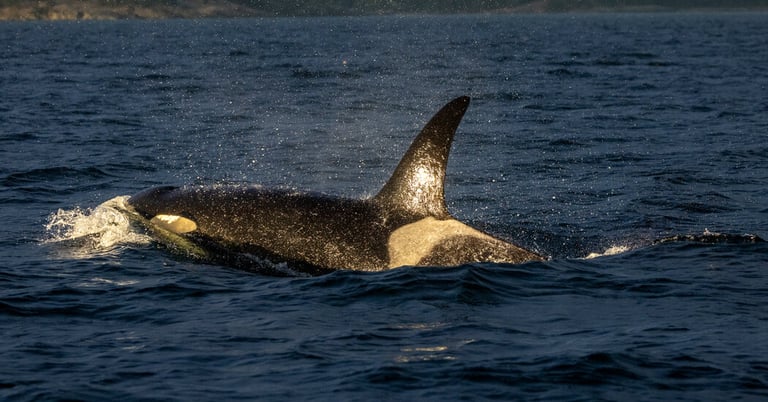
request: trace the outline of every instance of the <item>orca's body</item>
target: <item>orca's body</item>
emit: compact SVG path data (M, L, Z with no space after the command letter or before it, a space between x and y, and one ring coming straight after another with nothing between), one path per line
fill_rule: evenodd
M150 188L131 197L127 202L137 213L148 220L150 226L172 243L185 243L196 250L194 254L220 261L238 263L237 255L251 254L276 262L287 262L302 270L315 273L341 269L376 271L402 266L450 266L473 262L497 262L516 263L544 259L540 255L493 237L456 220L448 213L444 199L443 186L447 161L454 134L469 104L469 97L460 97L447 104L430 120L413 143L382 190L375 197L361 200L329 197L325 195L268 189L256 186L195 186Z

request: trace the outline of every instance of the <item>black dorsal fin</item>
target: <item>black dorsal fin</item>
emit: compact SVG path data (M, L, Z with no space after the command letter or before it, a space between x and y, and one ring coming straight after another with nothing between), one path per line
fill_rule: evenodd
M413 142L389 180L374 199L389 209L404 211L420 217L432 216L443 219L450 217L444 199L444 181L448 157L454 135L469 104L471 98L464 96L452 100L433 116Z

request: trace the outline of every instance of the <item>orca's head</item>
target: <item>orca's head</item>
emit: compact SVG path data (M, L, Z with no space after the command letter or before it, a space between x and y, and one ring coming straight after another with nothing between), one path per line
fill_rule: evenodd
M161 186L147 189L140 192L130 197L127 202L134 208L136 212L149 219L161 213L165 212L168 206L176 196L179 187L171 186Z

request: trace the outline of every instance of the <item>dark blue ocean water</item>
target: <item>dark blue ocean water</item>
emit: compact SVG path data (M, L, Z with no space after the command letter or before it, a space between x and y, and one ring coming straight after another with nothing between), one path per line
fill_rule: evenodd
M491 400L763 400L768 394L768 246L744 234L768 237L768 14L600 15L398 17L121 22L1 23L0 33L0 400ZM455 140L446 186L449 209L462 220L552 257L549 262L518 265L477 264L451 268L403 268L381 273L338 272L323 276L278 278L192 261L162 249L116 215L96 207L108 200L160 184L249 182L360 197L376 193L422 125L444 102L465 93L474 99Z

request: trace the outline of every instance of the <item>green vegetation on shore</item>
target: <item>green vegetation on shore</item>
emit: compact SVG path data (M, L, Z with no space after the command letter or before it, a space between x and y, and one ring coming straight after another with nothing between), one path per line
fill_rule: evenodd
M0 20L73 19L125 19L235 17L281 16L362 15L417 13L470 13L489 12L524 13L602 11L658 11L699 10L744 10L757 9L768 10L768 0L530 0L298 0L294 1L276 0L80 0L0 0Z

